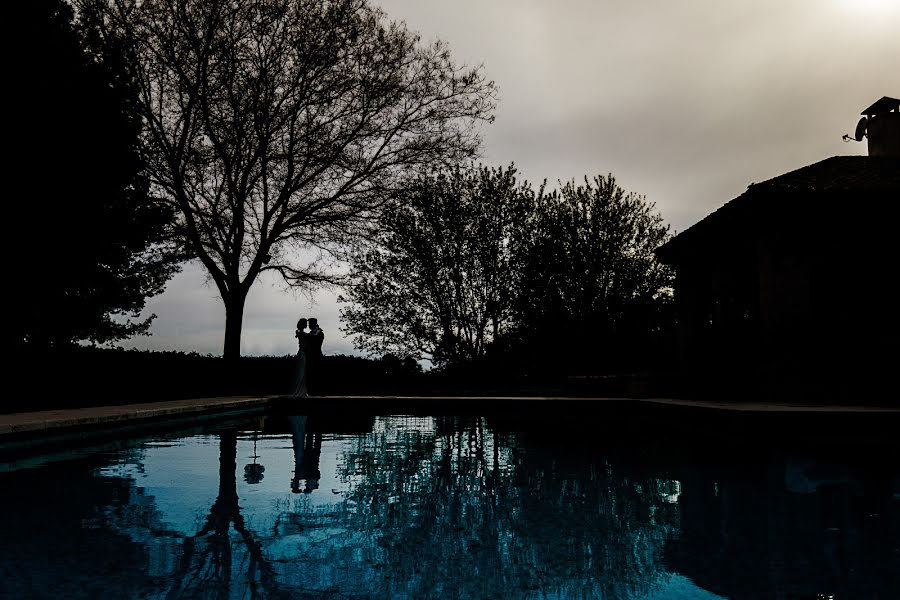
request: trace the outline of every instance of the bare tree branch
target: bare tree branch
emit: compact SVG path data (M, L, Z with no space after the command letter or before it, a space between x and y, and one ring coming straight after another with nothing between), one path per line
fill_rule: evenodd
M100 23L108 42L123 43L133 55L145 122L144 151L155 194L174 203L180 212L179 233L213 278L226 304L226 356L239 353L240 315L246 294L262 270L278 271L289 284L308 284L335 278L300 265L266 265L281 244L338 249L350 240L369 233L380 208L418 170L471 157L480 144L477 123L491 121L497 92L479 68L460 67L453 62L445 43L425 44L402 23L388 22L384 13L364 0L184 0L77 0L81 18Z

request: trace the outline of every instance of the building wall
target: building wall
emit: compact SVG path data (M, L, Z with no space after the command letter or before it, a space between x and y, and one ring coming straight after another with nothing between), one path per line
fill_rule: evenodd
M718 384L717 396L744 391L749 395L785 400L814 398L867 403L866 394L878 393L892 375L898 341L899 297L893 292L896 269L898 213L897 192L889 189L823 190L811 188L759 194L693 236L670 260L676 272L675 301L679 319L682 369L696 382Z
M892 112L873 117L869 120L867 137L869 156L880 157L900 157L900 113Z

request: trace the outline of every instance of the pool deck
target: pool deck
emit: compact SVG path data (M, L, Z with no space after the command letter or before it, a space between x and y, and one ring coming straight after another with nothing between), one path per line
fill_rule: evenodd
M264 409L270 405L272 398L267 396L254 397L252 396L192 399L113 406L105 406L76 409L54 410L5 414L0 416L0 441L4 436L31 433L39 435L87 427L108 425L113 427L148 420L170 419L213 414L225 414Z
M877 416L900 415L900 408L822 404L783 404L760 402L731 402L697 401L659 398L641 399L611 397L607 398L543 396L324 396L305 399L291 399L275 396L241 396L233 397L207 398L62 410L51 410L0 415L0 441L11 435L18 437L31 433L36 436L80 429L86 427L116 427L143 421L190 418L194 416L238 413L264 409L277 403L290 402L298 408L307 402L311 405L381 403L397 405L407 408L418 405L453 404L470 407L474 405L490 410L492 404L512 404L531 405L556 402L562 402L580 405L605 404L624 404L673 409L683 409L686 414L694 411L739 414L773 414L864 415Z

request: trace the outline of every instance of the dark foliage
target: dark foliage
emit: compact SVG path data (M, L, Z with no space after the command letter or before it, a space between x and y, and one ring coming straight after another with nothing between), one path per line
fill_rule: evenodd
M739 401L763 398L791 402L890 404L893 396L884 393L877 380L857 379L836 387L834 378L807 383L802 390L791 386L775 397L753 380L742 380L726 398L721 394L724 378L689 379L679 375L662 373L574 376L546 370L523 371L521 364L503 355L425 372L416 363L390 354L378 359L341 355L325 356L319 364L318 396L515 396L668 397ZM179 352L153 352L81 346L71 346L52 350L24 349L12 356L7 365L15 377L9 378L0 411L4 413L242 395L285 395L295 377L296 357L241 357L236 366L221 357ZM344 414L346 401L336 403L334 408Z
M376 354L391 352L418 360L427 358L440 367L484 360L494 343L509 330L514 316L512 310L518 270L512 241L522 237L533 202L533 193L526 183L517 183L515 167L506 168L458 168L419 177L382 212L376 243L358 248L352 258L351 284L340 300L350 304L341 311L346 333L354 336L354 345Z
M612 175L585 178L583 183L568 182L558 191L537 194L524 239L518 240L517 265L519 277L514 311L519 325L511 344L539 356L543 368L572 373L618 373L656 368L672 358L674 317L671 300L672 272L655 258L654 250L669 238L668 227L653 205L643 197L623 190Z
M183 352L154 352L77 346L51 350L23 349L11 358L9 368L16 375L11 378L0 411L12 412L149 402L179 399L245 395L279 395L288 393L295 374L296 358L292 356L270 357L242 357L236 367L220 357ZM427 384L419 365L390 356L379 359L336 355L324 357L318 365L319 395L356 395L422 393Z
M168 255L159 249L172 216L169 210L149 200L136 145L140 128L129 78L123 64L99 60L85 51L80 32L73 27L71 8L59 0L36 0L4 4L4 24L17 30L12 38L19 41L7 84L10 109L8 181L6 227L11 288L6 296L11 317L5 331L8 346L30 345L59 346L78 340L106 342L145 332L151 319L136 321L147 297L159 292L176 268Z
M619 187L612 176L585 179L583 184L568 183L550 194L516 181L516 169L458 168L421 177L382 215L377 243L356 252L342 318L357 347L376 353L388 351L431 360L438 368L476 378L493 372L502 381L533 381L536 375L552 381L567 373L618 373L657 368L673 360L674 340L670 271L657 261L653 251L668 238L668 229L652 203Z

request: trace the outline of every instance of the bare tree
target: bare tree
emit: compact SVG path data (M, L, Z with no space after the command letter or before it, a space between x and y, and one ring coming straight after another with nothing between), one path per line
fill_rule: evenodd
M318 263L297 261L301 250L333 251L369 228L380 205L398 189L411 171L472 155L480 143L476 122L491 120L496 96L493 82L486 81L480 69L456 66L444 42L424 43L402 23L388 22L383 12L361 0L79 0L80 18L92 21L102 34L97 48L125 48L134 67L145 126L144 149L154 192L178 209L180 235L217 286L226 308L224 356L239 357L244 301L259 273L275 270L290 285L309 285L330 280L331 274Z

